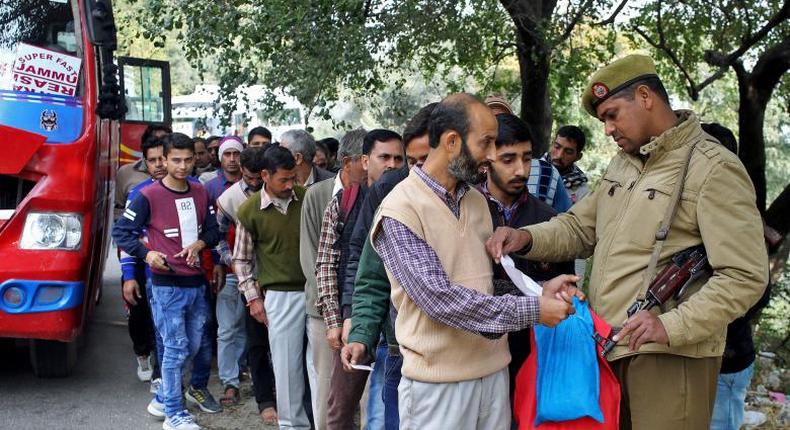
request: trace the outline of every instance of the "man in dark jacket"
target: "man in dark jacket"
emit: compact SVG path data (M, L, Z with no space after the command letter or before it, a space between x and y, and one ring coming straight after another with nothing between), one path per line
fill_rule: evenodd
M491 162L487 169L487 181L477 188L487 199L493 222L494 228L505 226L516 228L539 223L553 218L558 212L552 207L530 194L526 188L526 178L529 176L532 158L532 135L527 124L513 114L497 114L498 134L495 145L495 153L491 157ZM551 279L561 274L574 274L573 262L546 263L523 259L514 259L516 267L522 272L539 282ZM509 367L510 379L511 401L517 373L530 352L530 328L510 333L508 339L512 358ZM501 265L494 265L495 290L497 294L511 293L521 295L511 282Z

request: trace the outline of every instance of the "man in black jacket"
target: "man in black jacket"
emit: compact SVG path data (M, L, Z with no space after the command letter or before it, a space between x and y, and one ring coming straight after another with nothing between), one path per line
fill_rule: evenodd
M526 188L526 180L529 176L532 157L532 134L527 124L513 114L497 114L498 134L495 144L495 153L490 156L491 162L487 169L487 181L477 188L487 199L493 222L494 228L505 226L516 228L547 221L557 215L557 210L530 194ZM557 263L546 263L518 258L514 262L519 270L539 282L545 281L562 274L574 274L574 266L572 261ZM509 367L510 379L511 401L517 373L530 352L530 328L521 331L510 333L508 339L512 358ZM494 268L495 294L522 294L513 285L501 265L497 264Z

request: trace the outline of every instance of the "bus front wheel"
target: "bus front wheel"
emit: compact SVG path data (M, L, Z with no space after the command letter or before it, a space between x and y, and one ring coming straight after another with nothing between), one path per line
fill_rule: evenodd
M77 359L77 351L78 341L65 342L35 339L31 340L30 351L30 358L33 371L37 377L46 378L56 378L69 376L75 366Z

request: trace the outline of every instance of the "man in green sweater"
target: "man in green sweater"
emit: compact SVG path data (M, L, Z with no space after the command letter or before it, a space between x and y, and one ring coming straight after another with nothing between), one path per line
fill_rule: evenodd
M234 270L239 279L239 288L244 295L252 317L268 326L273 368L276 376L275 381L278 415L280 428L299 429L310 429L310 424L303 402L305 387L303 374L304 370L304 341L306 330L304 279L299 260L299 239L300 215L305 189L296 185L295 158L286 148L275 146L267 149L264 155L262 175L265 188L252 196L239 207L233 262Z

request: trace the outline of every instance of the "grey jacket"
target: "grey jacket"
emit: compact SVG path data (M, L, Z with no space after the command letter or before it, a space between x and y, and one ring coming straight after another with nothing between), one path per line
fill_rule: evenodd
M321 317L317 310L315 305L317 298L317 286L315 272L317 253L321 228L322 217L331 199L335 180L333 176L316 183L308 189L305 195L302 210L300 224L300 263L306 280L305 292L306 314L315 317Z

